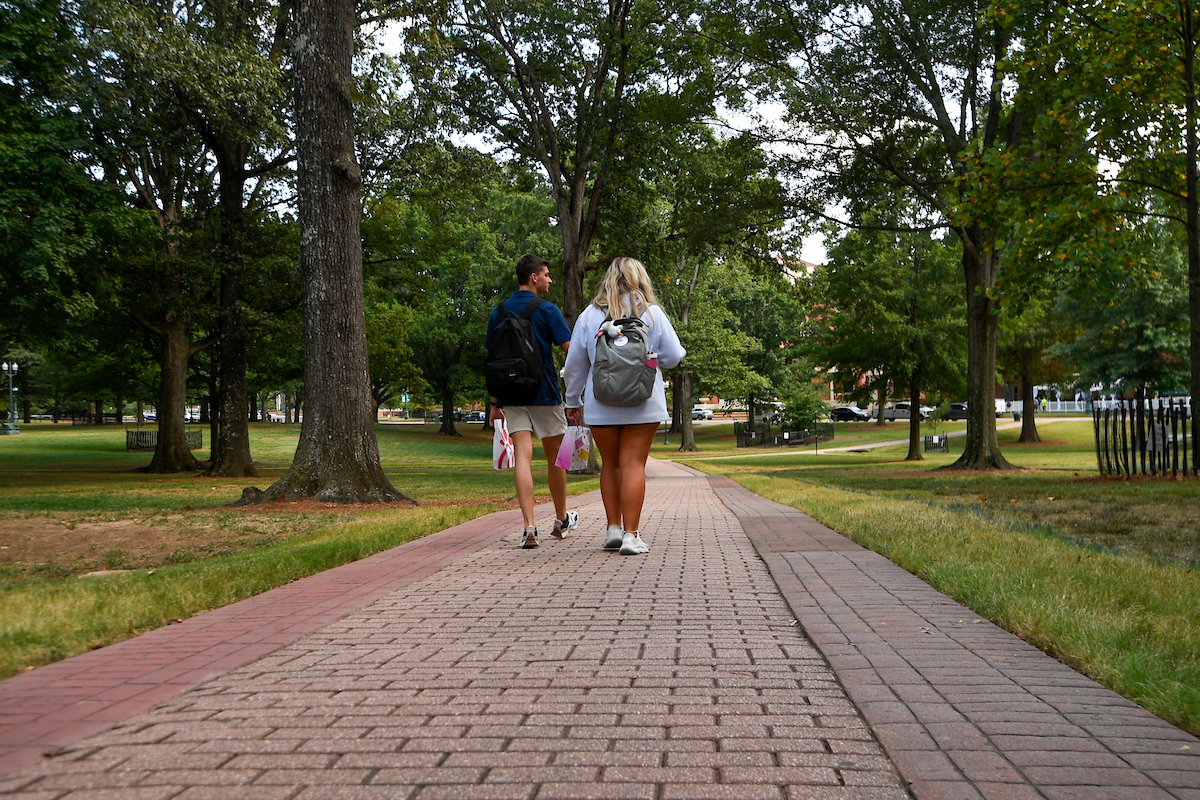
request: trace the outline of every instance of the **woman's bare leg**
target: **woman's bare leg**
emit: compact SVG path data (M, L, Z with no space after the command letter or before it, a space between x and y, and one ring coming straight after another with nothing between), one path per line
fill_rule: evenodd
M620 451L621 429L594 427L591 431L593 439L598 449L602 461L600 480L602 498L608 525L621 526L621 485L620 480L621 468Z
M656 422L626 426L621 432L619 448L620 469L620 508L623 530L630 531L640 531L640 520L646 489L645 467L655 433L659 427Z

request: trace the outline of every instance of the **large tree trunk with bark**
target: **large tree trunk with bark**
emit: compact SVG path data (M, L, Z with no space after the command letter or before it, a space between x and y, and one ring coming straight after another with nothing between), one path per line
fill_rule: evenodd
M695 443L694 428L691 414L693 381L690 371L686 366L680 369L678 384L678 391L675 396L676 401L674 410L679 416L679 423L681 427L681 443L679 448L680 452L695 452L697 448Z
M160 386L156 412L158 431L156 449L151 463L142 470L149 473L170 473L199 470L202 466L192 453L186 441L185 414L187 365L193 351L187 328L181 319L165 323L159 334L161 346L160 363Z
M1021 433L1018 441L1022 443L1035 443L1041 441L1036 425L1035 416L1037 402L1034 398L1034 383L1030 369L1022 369L1021 380L1021 395L1023 400L1022 421Z
M220 344L218 340L217 348L218 352L214 352L210 361L212 367L209 371L209 417L208 422L209 430L210 450L209 463L216 461L220 425L220 395L219 386L216 375L216 363L219 356Z
M921 368L917 367L910 376L910 403L909 436L909 449L905 460L912 461L923 460L921 446L920 423L921 425L920 402Z
M250 450L247 407L246 370L247 325L244 310L244 265L243 261L245 160L248 148L241 142L222 142L217 149L217 161L221 179L219 194L222 227L221 236L222 266L220 284L220 343L219 375L221 407L212 461L206 475L223 477L257 477Z
M967 383L968 420L964 453L951 467L955 469L1012 469L1000 451L996 429L995 405L996 357L999 325L994 302L986 293L993 284L992 278L995 254L981 252L976 243L984 241L984 232L973 226L965 230L963 264L966 283L968 356Z
M32 417L31 415L32 405L29 379L27 370L19 373L19 383L21 402L21 407L23 423L27 425L31 423Z
M1200 178L1197 161L1200 156L1197 128L1200 123L1197 104L1196 47L1196 25L1193 8L1190 4L1184 3L1180 5L1183 14L1184 32L1183 43L1185 82L1185 120L1186 138L1185 181L1190 334L1190 392L1193 414L1200 418L1196 411L1200 398ZM1193 436L1192 466L1200 464L1200 436Z
M454 416L454 392L448 383L442 389L442 422L438 432L440 435L455 436L462 436L458 431L457 433Z
M561 223L560 228L564 251L563 275L564 301L563 313L569 324L573 325L578 315L591 301L585 295L584 284L587 259L595 236L595 226L588 223L582 208L582 201L569 197L557 197L556 202Z
M298 201L301 236L300 256L303 287L305 408L298 447L291 468L265 492L247 492L246 500L311 499L328 502L380 502L407 500L388 480L381 466L372 411L366 342L360 226L360 172L355 160L353 135L352 72L356 10L354 0L302 0L296 8L295 79Z

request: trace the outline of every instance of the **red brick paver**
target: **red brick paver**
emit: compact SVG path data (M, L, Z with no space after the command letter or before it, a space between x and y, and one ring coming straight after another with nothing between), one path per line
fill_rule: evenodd
M803 628L831 665L918 799L990 800L1037 798L1048 800L1168 800L1200 800L1200 742L988 622L879 555L862 548L793 509L763 499L726 478L710 478L711 485L743 525Z
M407 798L731 798L900 800L910 795L826 662L804 635L735 517L703 479L666 465L655 465L642 530L652 549L648 556L626 557L600 550L604 519L596 497L581 507L581 534L525 552L493 524L490 542L261 658L222 674L106 732L66 747L61 755L0 779L0 791L31 798ZM392 552L400 566L408 544Z

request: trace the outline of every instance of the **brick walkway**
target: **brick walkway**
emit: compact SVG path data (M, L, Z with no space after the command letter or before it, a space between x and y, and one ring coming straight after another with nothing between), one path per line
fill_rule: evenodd
M962 800L1170 800L1200 800L1200 742L976 615L876 553L867 551L793 509L763 499L726 478L710 478L711 486L742 523L803 627L832 667L918 799Z
M55 741L61 754L0 778L0 793L29 798L533 798L773 798L780 800L939 798L1172 798L1200 800L1200 743L996 628L891 564L791 509L771 503L722 478L708 479L671 465L653 464L644 531L652 553L628 558L598 550L604 521L596 494L577 499L584 521L580 535L527 552L515 547L516 512L493 515L145 636L0 682L0 744L11 747L1 772Z

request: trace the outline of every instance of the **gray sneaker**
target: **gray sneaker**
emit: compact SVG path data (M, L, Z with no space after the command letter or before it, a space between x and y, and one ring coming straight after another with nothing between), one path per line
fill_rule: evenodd
M568 511L564 520L555 520L552 532L552 536L559 539L566 538L569 530L572 530L578 526L579 516L577 512Z
M607 551L614 551L619 550L622 544L624 534L620 525L608 525L604 542L603 549Z
M523 549L533 549L539 547L539 536L536 527L531 527L524 530L520 547Z

